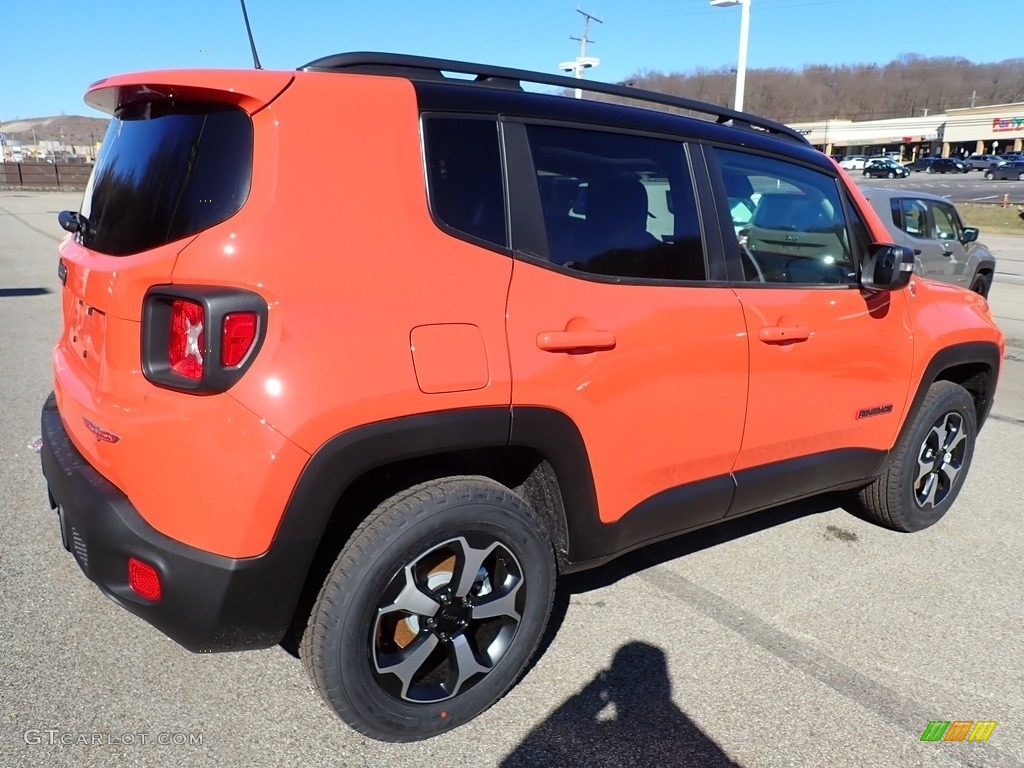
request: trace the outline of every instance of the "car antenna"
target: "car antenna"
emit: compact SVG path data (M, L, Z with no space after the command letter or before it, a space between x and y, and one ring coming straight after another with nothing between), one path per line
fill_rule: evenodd
M262 69L258 56L245 4L245 0L240 0L245 24L252 52L255 67L257 70Z

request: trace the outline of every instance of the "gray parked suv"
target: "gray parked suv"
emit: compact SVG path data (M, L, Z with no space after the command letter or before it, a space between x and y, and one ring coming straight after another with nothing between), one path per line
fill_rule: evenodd
M975 170L986 171L999 165L1005 161L1004 157L988 154L973 154L963 160L971 170Z
M921 276L958 285L987 297L995 268L995 259L987 248L978 241L979 229L965 226L954 204L941 196L898 188L871 188L862 190L891 233L896 243L913 248L917 257L915 272Z

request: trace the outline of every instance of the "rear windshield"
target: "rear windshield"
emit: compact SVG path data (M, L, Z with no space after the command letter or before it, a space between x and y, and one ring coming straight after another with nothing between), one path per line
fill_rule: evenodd
M231 106L163 101L137 103L119 110L110 124L97 162L84 195L81 212L86 221L82 241L89 249L111 255L132 254L183 238L226 220L240 209L248 195L251 177L253 137L251 120L243 110Z

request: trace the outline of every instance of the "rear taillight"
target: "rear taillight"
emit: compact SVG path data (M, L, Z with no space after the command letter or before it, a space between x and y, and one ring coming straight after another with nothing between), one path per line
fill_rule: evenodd
M168 360L171 370L189 379L197 381L202 380L205 346L205 315L203 305L183 299L176 299L171 302L170 329Z
M221 364L227 367L234 367L243 361L257 338L257 329L258 325L256 313L251 312L239 312L226 315L223 320L222 333Z
M148 380L162 387L201 394L223 392L235 384L248 368L258 353L265 336L268 315L266 302L258 294L239 289L203 286L157 286L147 292L143 309L142 350L143 372Z

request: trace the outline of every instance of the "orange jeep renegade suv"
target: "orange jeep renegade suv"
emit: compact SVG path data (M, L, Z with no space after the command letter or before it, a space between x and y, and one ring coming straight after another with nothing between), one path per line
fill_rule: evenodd
M466 722L502 697L531 661L548 618L557 574L598 565L649 542L827 490L855 490L867 515L897 531L915 531L939 521L961 489L996 386L1004 342L979 294L913 277L914 253L891 244L884 225L838 166L787 127L732 110L636 89L472 64L385 54L344 54L315 61L295 72L183 70L122 75L90 85L85 101L114 117L79 211L60 214L64 329L53 354L54 393L44 404L42 465L65 545L102 592L194 652L264 648L295 632L307 670L326 701L351 727L381 740L422 739ZM521 80L686 109L691 115L522 91Z

